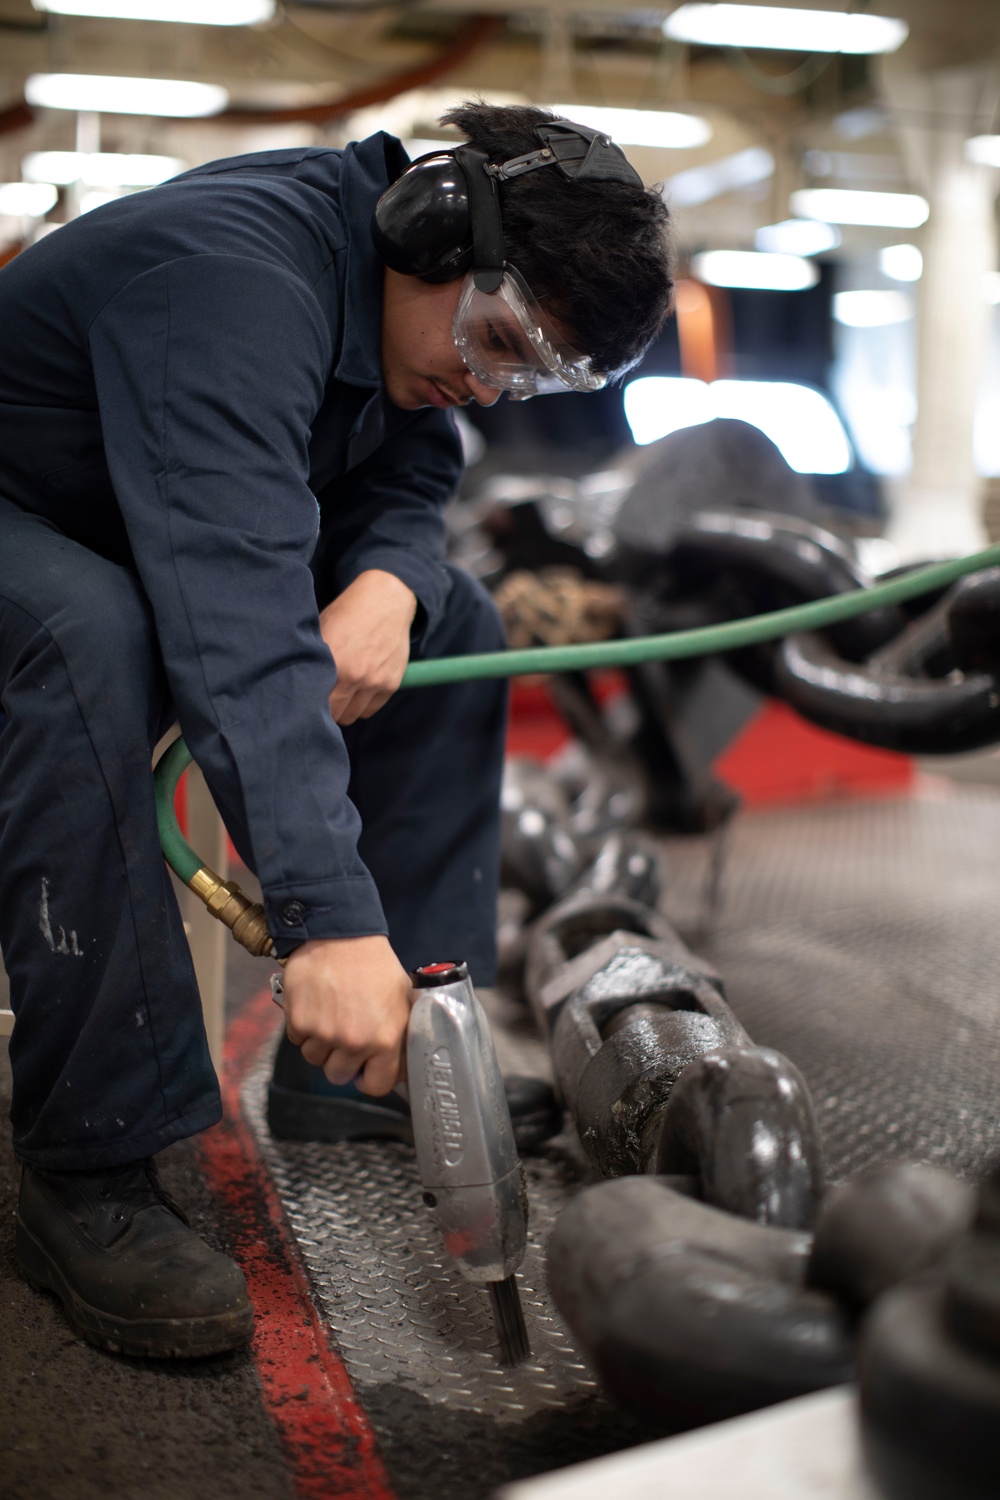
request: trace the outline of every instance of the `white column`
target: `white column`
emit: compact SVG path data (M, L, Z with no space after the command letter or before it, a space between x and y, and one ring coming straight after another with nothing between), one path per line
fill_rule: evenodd
M925 266L918 288L917 412L911 474L900 488L887 533L904 558L957 555L987 544L981 518L981 484L973 462L973 435L976 401L984 372L991 310L984 298L984 275L997 267L996 172L965 161L964 140L984 128L980 112L987 78L981 67L914 74L887 65L884 78L914 187L930 200L930 216L920 236Z
M76 114L75 148L76 152L85 155L100 153L101 147L101 114L90 111L81 111ZM70 185L66 195L67 211L68 217L72 219L79 215L81 198L86 188L81 180Z

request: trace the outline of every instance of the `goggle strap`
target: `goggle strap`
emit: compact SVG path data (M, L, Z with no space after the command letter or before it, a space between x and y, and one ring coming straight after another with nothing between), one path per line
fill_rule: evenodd
M616 180L642 188L642 180L618 146L603 132L563 119L556 119L535 128L536 137L543 143L541 147L500 164L486 163L485 170L493 179L505 181L548 166L557 166L567 180L585 179Z
M536 126L534 134L550 149L563 176L570 180L617 181L641 188L643 184L641 177L625 156L623 151L602 131L561 118Z
M547 145L500 164L488 163L485 170L494 180L508 180L540 168L556 164L554 151Z

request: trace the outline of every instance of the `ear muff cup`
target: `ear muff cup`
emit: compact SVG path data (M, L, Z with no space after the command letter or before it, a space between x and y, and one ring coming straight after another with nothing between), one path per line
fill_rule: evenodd
M433 283L449 282L463 275L472 263L473 247L469 184L464 168L454 155L436 155L416 161L390 186L377 202L372 219L372 237L375 249L384 262L394 271Z

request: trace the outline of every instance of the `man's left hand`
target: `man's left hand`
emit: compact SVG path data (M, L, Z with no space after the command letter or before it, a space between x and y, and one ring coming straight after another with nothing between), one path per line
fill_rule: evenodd
M399 687L409 659L410 629L417 609L417 598L407 585L390 573L380 570L368 570L359 575L320 615L321 633L333 656L337 669L337 683L330 699L331 714L337 723L346 726L376 713Z

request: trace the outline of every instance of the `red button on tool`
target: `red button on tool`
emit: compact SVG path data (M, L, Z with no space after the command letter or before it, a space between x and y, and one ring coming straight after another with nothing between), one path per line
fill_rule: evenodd
M413 971L412 978L415 989L432 988L468 980L468 969L463 961L446 961L419 967Z

